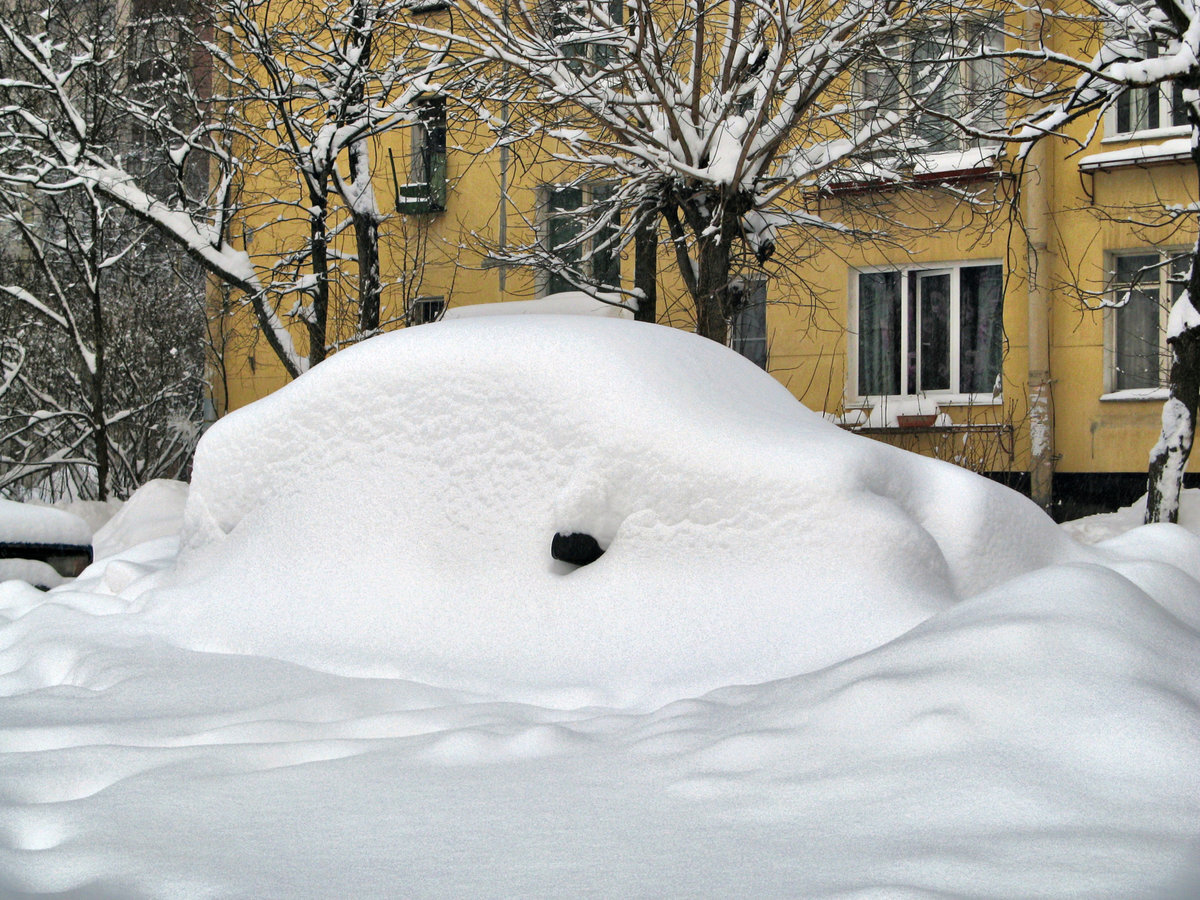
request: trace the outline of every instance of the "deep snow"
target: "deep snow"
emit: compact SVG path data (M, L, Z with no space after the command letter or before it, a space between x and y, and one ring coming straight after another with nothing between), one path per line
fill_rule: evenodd
M851 436L798 406L772 379L733 353L689 335L630 322L532 316L423 325L340 354L276 395L220 422L202 441L178 543L181 488L161 486L127 503L107 554L74 583L45 595L15 581L0 589L0 897L335 897L1197 897L1200 880L1200 538L1181 527L1108 528L1091 547L1077 543L1019 496L957 469ZM571 572L548 558L555 529L592 531L608 548L597 564Z

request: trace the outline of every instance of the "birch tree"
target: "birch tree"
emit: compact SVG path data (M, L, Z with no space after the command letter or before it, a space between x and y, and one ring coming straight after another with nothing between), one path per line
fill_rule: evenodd
M697 332L723 343L738 300L737 257L767 261L783 229L810 235L849 231L845 223L825 219L806 198L840 179L861 180L859 168L873 153L892 158L923 149L911 110L922 109L952 127L985 128L995 123L973 123L970 109L952 117L936 109L949 90L953 63L970 50L951 41L923 60L913 60L913 37L961 16L952 5L892 0L686 0L676 3L597 0L460 0L454 32L425 26L426 39L454 48L455 65L437 74L484 114L505 142L534 141L562 166L567 184L604 183L612 188L580 218L576 247L625 247L649 226L666 225L679 274L693 302ZM861 71L870 60L916 73L902 82L904 113L884 97L863 96ZM512 255L517 262L556 266L543 249L534 244ZM566 275L581 285L588 279L578 266Z
M1024 59L1049 63L1069 78L1050 83L1048 89L1061 95L1024 121L1015 136L1026 141L1060 134L1066 125L1081 118L1091 122L1093 135L1104 115L1137 92L1177 92L1190 132L1191 163L1200 174L1200 3L1188 0L1082 0L1080 10L1070 14L1051 9L1040 11L1046 22L1065 22L1077 31L1081 22L1098 40L1099 50L1088 57L1071 56L1044 45L1019 53ZM1200 389L1200 236L1187 261L1186 286L1171 308L1167 337L1170 356L1169 395L1163 407L1161 434L1149 456L1146 522L1177 522L1183 475L1193 446ZM1200 223L1200 208L1163 209L1165 218L1190 219L1194 230Z
M117 28L114 11L106 4L82 4L66 18L52 23L43 10L13 9L7 29L22 21L57 46L100 42L107 52L72 61L72 122L61 121L61 108L48 98L25 57L1 52L4 76L0 79L0 233L8 239L0 251L0 335L0 492L50 499L127 494L148 478L183 475L199 431L202 376L202 283L197 270L169 265L161 242L87 181L39 151L37 125L69 128L78 146L119 154L148 180L158 178L153 162L142 155L130 119L110 99L128 87L132 66L128 33ZM152 26L147 22L139 35L146 39Z

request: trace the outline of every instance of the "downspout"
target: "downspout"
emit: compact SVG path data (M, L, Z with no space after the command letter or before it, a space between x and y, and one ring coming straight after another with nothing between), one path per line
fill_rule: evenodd
M1054 414L1050 357L1050 321L1052 294L1050 283L1054 253L1050 248L1052 183L1052 165L1049 140L1042 139L1030 154L1021 190L1027 254L1028 356L1028 382L1030 449L1030 497L1046 512L1050 513L1053 494L1054 442Z

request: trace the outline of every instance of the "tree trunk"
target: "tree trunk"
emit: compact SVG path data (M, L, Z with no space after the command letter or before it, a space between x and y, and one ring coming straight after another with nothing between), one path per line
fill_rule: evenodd
M731 282L732 246L740 236L743 207L736 196L709 196L704 206L721 210L719 220L713 229L710 216L704 214L704 207L684 209L696 237L697 276L694 297L696 308L697 334L727 345L729 320L733 310Z
M635 259L634 286L640 293L635 320L653 323L657 321L657 264L658 244L657 211L650 211L635 233Z
M1177 522L1183 478L1194 439L1198 403L1200 399L1200 327L1188 327L1177 335L1168 335L1168 343L1172 357L1168 398L1163 407L1161 436L1150 454L1145 523ZM1197 300L1200 296L1200 237L1193 249L1186 293L1175 302L1191 304L1194 313L1200 315ZM1200 175L1200 109L1195 101L1187 104L1187 114L1191 130L1191 156L1194 168ZM1187 82L1183 87L1195 89L1200 85Z
M1200 328L1191 328L1170 341L1172 356L1169 397L1164 406L1162 417L1162 433L1150 456L1147 503L1145 522L1177 522L1183 476L1193 444L1198 403L1200 399Z
M728 343L728 323L725 316L726 298L729 286L729 246L720 240L718 234L701 238L697 245L698 278L695 300L696 310L696 333L722 344Z
M373 215L360 211L354 211L352 216L356 239L359 276L359 317L358 328L360 337L370 335L379 329L381 314L381 287L379 249L379 228L377 220Z
M326 357L327 327L330 289L328 255L327 216L326 208L328 200L327 196L311 196L313 213L310 218L311 262L314 279L311 318L306 323L309 339L309 363L311 367L320 363Z
M101 226L101 215L95 198L89 194L91 241L87 261L88 291L92 317L94 359L90 369L91 413L96 459L97 485L97 499L103 501L108 499L108 491L110 464L105 397L106 357L105 351L104 314L101 301L100 280L102 276L103 250L100 240Z

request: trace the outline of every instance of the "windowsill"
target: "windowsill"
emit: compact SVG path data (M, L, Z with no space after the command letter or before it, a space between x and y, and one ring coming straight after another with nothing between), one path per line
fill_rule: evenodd
M1156 388L1154 389L1128 389L1106 393L1099 398L1101 402L1142 402L1153 401L1162 402L1169 398L1169 388Z
M857 434L870 435L882 435L905 434L909 435L967 433L989 433L998 434L1013 431L1013 425L1006 423L950 423L941 425L919 426L914 427L897 425L879 426L852 426L842 425L842 427Z
M995 407L1003 405L1003 399L988 394L897 395L866 397L846 403L842 417L831 416L831 421L843 428L858 432L900 431L910 433L922 429L927 431L974 430L992 427L967 423L954 423L946 412L953 409ZM935 416L934 422L927 426L912 427L899 425L898 416Z
M957 180L977 180L998 174L1002 147L998 145L957 150L914 154L911 158L881 159L877 162L864 162L856 170L839 173L826 189L833 193L838 193L887 189L906 183L938 183Z
M935 407L998 406L1003 404L1003 398L995 396L991 393L955 393L949 394L893 395L868 395L846 403L845 409L870 409L878 405L910 405L919 399L925 405Z
M1186 136L1190 134L1190 126L1183 125L1116 134L1107 135L1101 139L1101 144L1108 144Z
M1151 164L1183 162L1191 159L1190 137L1175 137L1157 144L1138 144L1118 150L1085 156L1079 160L1078 167L1081 172L1090 172Z

